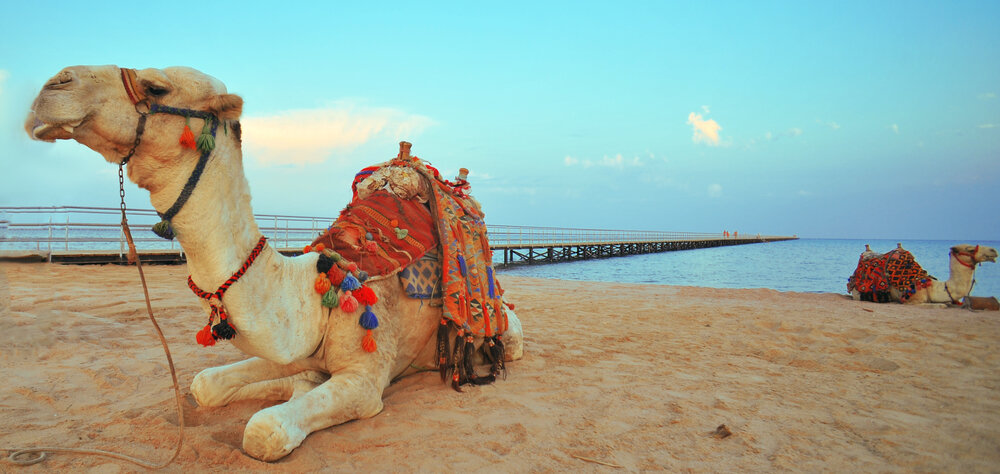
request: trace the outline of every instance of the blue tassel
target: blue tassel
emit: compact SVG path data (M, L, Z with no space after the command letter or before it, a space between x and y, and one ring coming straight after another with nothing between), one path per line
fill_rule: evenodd
M491 299L496 298L495 293L495 283L493 274L493 270L491 266L487 266L488 288L489 295Z
M365 329L370 330L377 328L379 324L378 320L376 316L371 310L371 306L366 305L366 309L361 315L359 319L359 325Z
M366 271L360 270L357 277L359 281L359 282L363 283L369 278L369 274Z
M461 273L463 277L467 277L467 269L466 262L463 256L459 254L457 257Z
M341 289L347 291L352 291L356 290L361 287L361 283L352 274L348 273L343 280L340 286Z

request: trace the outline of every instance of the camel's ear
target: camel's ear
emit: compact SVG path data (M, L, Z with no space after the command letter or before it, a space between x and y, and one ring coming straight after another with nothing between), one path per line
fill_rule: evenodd
M951 253L960 253L961 251L958 246L955 246L951 247Z
M208 105L208 110L213 113L221 120L238 120L242 112L243 100L240 96L233 94L221 94L210 99Z

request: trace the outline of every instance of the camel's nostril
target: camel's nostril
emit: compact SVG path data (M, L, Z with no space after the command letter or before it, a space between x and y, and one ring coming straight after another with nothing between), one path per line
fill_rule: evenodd
M56 89L63 88L72 83L75 79L74 74L70 71L63 71L58 74L45 83L44 89Z

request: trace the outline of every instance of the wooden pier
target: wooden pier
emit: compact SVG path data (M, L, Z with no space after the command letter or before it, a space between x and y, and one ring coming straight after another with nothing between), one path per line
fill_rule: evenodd
M497 225L488 225L488 234L496 266L527 265L747 244L792 240L798 237L777 236L727 237L720 233L707 233L589 229ZM0 260L43 261L74 264L126 263L127 248L119 226L120 209L109 208L56 207L20 208L0 206ZM255 215L261 233L267 236L271 245L284 255L296 255L334 220L330 217ZM184 253L177 243L164 241L147 229L159 219L153 210L129 210L128 218L140 257L144 263L176 264L186 262Z

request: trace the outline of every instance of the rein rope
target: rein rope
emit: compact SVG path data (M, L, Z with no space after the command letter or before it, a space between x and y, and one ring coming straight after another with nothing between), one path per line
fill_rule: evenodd
M196 341L204 346L213 346L218 339L230 340L236 335L235 329L228 322L228 314L222 300L223 296L230 286L239 280L260 254L266 244L267 238L262 235L258 242L240 268L213 293L206 292L197 286L189 274L188 285L194 294L200 298L207 300L211 308L208 324L197 334ZM218 324L212 326L216 316L221 320Z
M172 379L178 419L178 438L176 447L171 457L163 463L156 464L124 454L98 449L47 447L0 449L0 450L11 452L5 460L15 465L26 466L40 463L46 459L48 453L65 453L102 456L118 459L138 465L148 469L161 469L171 464L178 456L183 445L185 424L181 393L175 367L168 344L154 316L147 284L139 257L127 222L124 185L124 167L133 154L138 145L145 116L143 115L137 128L137 136L133 148L119 164L119 179L122 217L121 226L129 247L128 259L129 263L136 263L143 289L148 316L153 325L165 354ZM31 454L37 454L32 458L24 458Z

